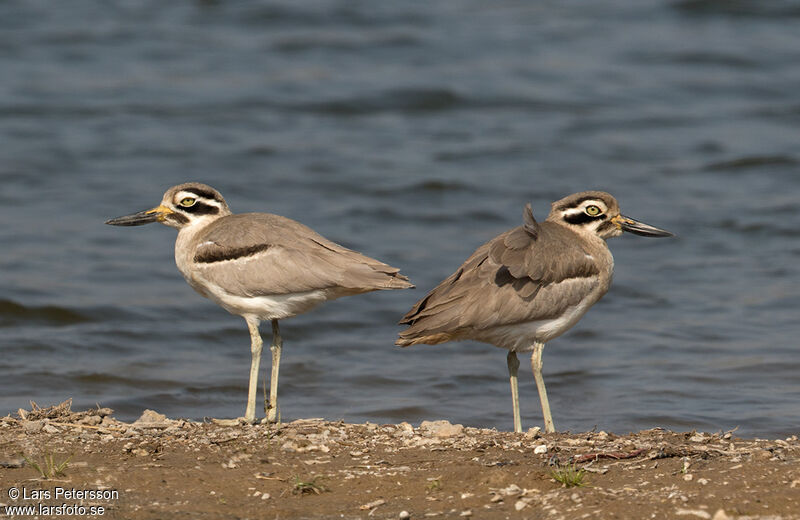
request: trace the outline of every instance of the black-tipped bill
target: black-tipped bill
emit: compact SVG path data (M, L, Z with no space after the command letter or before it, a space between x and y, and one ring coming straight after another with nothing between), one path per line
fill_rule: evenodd
M620 215L612 220L624 231L647 237L670 237L675 235L668 231L644 223L623 215Z
M138 212L130 215L122 216L108 220L105 224L117 226L136 226L163 221L166 215L173 212L164 206L158 206L158 207L148 210Z

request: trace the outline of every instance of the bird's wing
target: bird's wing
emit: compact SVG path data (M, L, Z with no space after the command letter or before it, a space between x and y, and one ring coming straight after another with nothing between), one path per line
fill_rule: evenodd
M232 215L215 221L195 239L197 244L193 261L196 274L230 294L238 296L256 296L290 294L322 289L340 288L355 293L374 290L412 287L405 276L399 274L399 270L328 240L304 225L290 219L270 214L257 213Z
M525 224L500 235L478 248L456 272L442 282L414 306L400 323L410 325L409 329L400 333L399 344L412 344L414 339L435 338L445 341L465 331L487 329L498 326L555 318L571 307L576 305L599 283L598 270L591 257L575 242L573 233L549 222L537 224L527 208Z

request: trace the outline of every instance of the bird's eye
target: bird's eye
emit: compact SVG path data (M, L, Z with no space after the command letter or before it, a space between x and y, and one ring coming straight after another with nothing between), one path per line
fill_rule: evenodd
M180 201L180 205L184 207L190 207L194 205L196 201L197 200L191 197L186 197Z
M586 215L587 214L590 216L596 216L600 214L601 210L598 206L594 205L590 205L585 208Z

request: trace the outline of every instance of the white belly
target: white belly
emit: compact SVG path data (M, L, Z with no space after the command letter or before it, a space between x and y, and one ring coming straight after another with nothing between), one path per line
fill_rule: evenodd
M577 305L570 307L560 316L553 319L532 321L495 327L481 332L476 338L480 341L488 343L516 352L523 352L532 351L534 342L545 343L559 336L576 324L594 302L587 298Z
M195 284L190 284L202 294L218 304L231 313L245 317L252 316L262 320L281 319L286 318L309 311L325 301L337 297L326 290L317 290L281 295L270 295L247 297L234 296L226 293L216 286L208 284L199 289Z

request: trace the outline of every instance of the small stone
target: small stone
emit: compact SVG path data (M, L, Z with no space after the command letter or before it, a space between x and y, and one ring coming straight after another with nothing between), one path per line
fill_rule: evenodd
M683 476L683 480L688 481L692 481L693 479L693 475L694 474L688 473Z
M0 459L0 468L22 468L25 464L25 460L22 456L18 458L10 459Z
M471 517L473 514L471 510L464 510L458 515L461 517Z
M84 424L92 426L100 425L99 424L103 422L101 417L96 415L93 415L85 417L81 420L80 419L80 424Z
M534 448L534 454L543 454L547 453L547 448L546 444L542 444L537 446Z
M409 512L404 510L399 513L398 518L401 520L407 520L411 518L411 516Z
M386 503L384 499L380 499L361 505L359 509L362 510L370 510L378 507L379 506L383 505Z
M461 496L461 500L466 499L474 496L474 494L472 493L462 493Z
M503 501L504 499L505 498L501 495L494 495L490 500L490 502L494 503L498 503Z
M529 505L524 501L522 500L517 500L514 506L516 511L520 511Z
M167 417L164 415L149 409L146 409L142 414L134 423L135 424L165 423L167 421Z
M527 432L525 434L525 438L527 439L531 439L531 440L539 438L541 435L541 428L537 426L535 427L529 428Z
M501 494L507 496L511 496L520 495L523 491L517 484L512 484L507 487L503 489L499 490Z
M711 520L711 515L706 511L698 509L694 510L695 509L677 509L675 514L679 516L695 516L702 519L707 520Z
M699 480L698 478L698 483L702 485L706 485L709 483L708 479L704 478L700 478Z
M261 500L267 500L271 498L271 495L268 493L263 493L261 496Z
M429 435L440 438L450 437L462 434L464 427L460 424L452 424L448 421L444 420L440 420L436 421L423 421L420 425L420 429L424 430Z
M23 430L27 433L36 433L42 430L44 425L44 421L40 420L33 421L27 421L23 423Z
M46 424L43 428L44 432L52 434L59 433L60 431L58 428L50 424Z
M130 452L134 455L142 457L147 456L149 455L148 451L144 449L140 448L135 448Z
M699 443L704 442L706 441L706 437L701 433L700 434L696 434L690 437L689 440L690 442Z
M413 435L414 430L413 426L409 423L407 422L403 422L398 425L398 429L403 432L408 433L412 433Z
M771 451L767 450L758 450L753 453L753 456L758 460L768 460L772 458L773 457L773 453Z
M730 516L729 517L723 509L718 509L714 515L712 519L713 520L732 520Z

